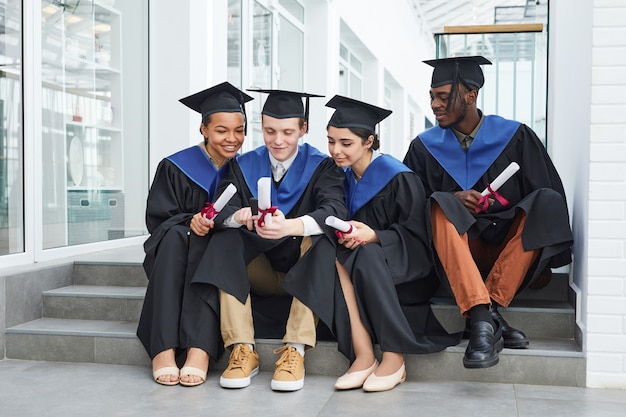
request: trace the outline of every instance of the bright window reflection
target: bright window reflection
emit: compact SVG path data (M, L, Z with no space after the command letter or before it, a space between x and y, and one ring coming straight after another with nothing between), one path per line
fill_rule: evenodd
M23 173L22 84L22 14L21 1L15 0L0 0L0 255L24 252Z
M147 181L147 2L99 1L74 0L62 2L43 0L42 5L42 91L43 249L115 239L144 234L143 217Z

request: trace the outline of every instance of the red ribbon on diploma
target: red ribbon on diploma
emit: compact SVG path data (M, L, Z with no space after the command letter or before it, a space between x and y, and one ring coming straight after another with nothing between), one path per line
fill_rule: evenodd
M260 216L259 217L257 222L258 226L263 227L265 223L264 217L268 214L273 215L273 213L279 208L276 206L272 206L267 209L263 209L259 208L258 211Z
M495 198L499 202L500 202L502 206L507 206L509 203L509 201L496 191L492 189L490 184L488 184L487 187L489 194L481 197L478 202L475 208L475 212L478 213L485 211L489 205L489 198L491 197Z
M339 230L335 230L335 235L340 239L344 239L344 235L347 234L351 233L354 231L354 227L351 225L350 224L350 228L348 231L344 232L343 232Z
M201 215L202 215L209 220L212 220L218 213L214 208L213 204L214 203L206 202L205 207L200 211Z

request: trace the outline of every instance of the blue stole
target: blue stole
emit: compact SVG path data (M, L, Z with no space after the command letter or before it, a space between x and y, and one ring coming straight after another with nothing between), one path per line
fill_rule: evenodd
M227 164L225 164L218 170L210 161L206 152L196 145L178 152L166 158L181 170L185 176L194 182L208 193L208 201L211 201L217 191L219 183L225 175Z
M277 187L272 179L271 203L276 206L286 215L291 211L302 195L319 164L329 157L307 143L298 146L298 154ZM258 199L258 180L263 177L272 177L272 173L268 149L264 145L241 155L237 159L247 185L253 196Z
M350 220L353 215L376 195L398 174L402 172L410 172L411 170L402 163L390 155L382 154L370 162L359 182L357 182L350 166L345 170L346 176L346 181L344 185L346 204L349 210Z
M473 187L502 152L508 144L520 126L519 122L505 119L499 116L491 115L485 116L482 124L466 153L462 148L452 129L444 129L436 126L418 135L425 147L438 162L464 191Z

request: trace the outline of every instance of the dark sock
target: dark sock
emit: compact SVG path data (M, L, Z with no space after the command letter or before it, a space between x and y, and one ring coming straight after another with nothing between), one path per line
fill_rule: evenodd
M476 305L469 310L470 320L470 324L472 325L478 322L483 321L490 323L491 325L495 327L495 325L491 317L489 310L489 305L484 304L480 305Z

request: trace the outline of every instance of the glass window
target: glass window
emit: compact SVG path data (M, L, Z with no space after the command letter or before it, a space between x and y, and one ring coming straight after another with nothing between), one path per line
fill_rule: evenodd
M24 252L24 223L23 208L24 204L23 181L23 165L22 70L22 2L18 0L0 0L0 255Z
M273 17L270 11L257 2L254 3L253 22L252 55L252 71L251 75L253 87L265 89L272 88L272 39L273 35L272 31ZM253 110L249 126L248 138L246 140L246 146L249 150L264 144L261 129L261 114L262 104L265 98L260 94L254 93L255 100L250 104Z
M361 73L362 66L361 61L352 54L350 54L350 65L356 73Z
M279 89L295 91L302 91L303 87L304 43L304 35L302 31L295 26L288 20L281 16L280 18L280 30L278 34L278 62L280 70L278 84Z
M279 0L279 4L282 6L298 20L304 24L304 9L302 5L298 1L294 0Z
M519 24L516 32L499 32L501 26L477 26L476 28L466 27L467 33L448 33L436 34L437 56L441 58L449 56L483 55L494 64L482 66L485 76L485 84L478 97L480 109L489 114L497 114L507 118L517 120L530 126L545 143L546 139L547 97L547 55L548 35L546 27L542 24Z
M361 99L362 93L362 78L361 74L362 62L353 54L349 50L342 42L340 45L339 80L339 84L340 94L347 95L352 98L357 99Z
M345 60L348 61L349 61L349 52L347 48L342 44L340 44L340 57Z
M148 187L148 111L147 0L135 2L74 0L62 2L43 0L42 5L42 83L43 213L43 249L115 239L144 234L143 214L145 209L145 191Z
M227 69L228 73L227 78L229 82L236 86L241 86L242 70L241 60L242 50L242 37L241 0L228 0L228 19L227 28L228 48Z

